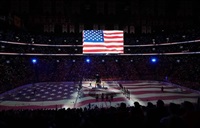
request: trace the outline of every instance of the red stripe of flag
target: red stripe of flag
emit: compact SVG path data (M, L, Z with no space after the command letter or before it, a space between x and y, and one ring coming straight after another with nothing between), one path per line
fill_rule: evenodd
M84 50L85 53L110 53L108 52L113 53L123 53L123 50L116 50L118 51L114 50Z

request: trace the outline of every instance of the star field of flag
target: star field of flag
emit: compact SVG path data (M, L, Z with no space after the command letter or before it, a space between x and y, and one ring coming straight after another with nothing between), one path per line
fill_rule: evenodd
M15 101L51 101L67 99L73 98L72 94L77 91L77 89L73 84L69 83L49 83L51 84L45 83L40 83L42 84L38 84L27 86L29 87L22 88L11 93L8 93L1 97L0 96L0 100Z
M83 39L84 42L95 42L93 43L98 42L104 43L103 32L103 30L84 30L83 35L84 38Z

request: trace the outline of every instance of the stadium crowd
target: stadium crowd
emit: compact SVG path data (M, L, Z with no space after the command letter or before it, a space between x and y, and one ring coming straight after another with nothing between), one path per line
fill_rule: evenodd
M200 70L198 65L200 62L198 54L173 55L165 56L157 56L158 62L154 64L150 63L150 58L154 55L144 56L140 55L136 56L98 55L90 55L78 56L75 54L82 54L82 47L78 46L82 44L82 39L81 34L71 33L58 35L46 33L36 35L21 30L17 30L12 27L6 26L1 26L0 34L1 46L1 53L15 53L19 54L15 56L3 55L0 56L1 61L0 66L1 75L0 88L1 93L22 85L34 82L57 81L74 81L79 80L84 77L90 79L94 74L99 73L105 80L133 80L144 79L151 80L151 79L164 81L167 76L168 81L197 90L199 90L199 75ZM188 52L198 52L200 48L198 42L180 43L186 41L195 40L199 39L198 29L191 31L186 31L178 34L170 35L166 32L157 33L154 41L153 40L156 34L149 34L137 37L130 34L125 34L125 44L124 53L127 54L153 53ZM49 54L46 56L26 56L25 53L32 53ZM158 44L164 44L171 42L181 42L173 45L156 46ZM62 57L64 56L48 56L52 54L70 54L70 56ZM38 62L34 65L31 61L32 58L37 58ZM52 45L50 46L36 46L33 44L39 44ZM146 44L151 46L131 47L138 45ZM85 59L90 58L92 62L86 63ZM14 44L7 42L8 41L22 44ZM63 47L63 45L71 45L68 47ZM169 36L169 40L165 39ZM130 45L130 47L126 47L126 45ZM156 45L151 45L155 43Z
M108 127L119 127L138 126L142 128L147 128L151 127L158 128L175 128L179 127L184 128L195 128L199 127L199 120L200 112L198 108L190 102L185 101L181 104L170 103L167 107L162 100L158 100L156 104L152 104L151 102L148 102L147 106L141 106L138 102L134 102L133 106L128 106L124 103L120 103L118 107L100 108L94 105L94 108L87 107L83 108L54 109L53 110L49 109L27 110L14 110L0 111L0 124L1 128L18 127L23 128L28 127L32 128L36 127L51 128L62 128L66 127L85 128L90 128L97 127L95 128Z
M58 57L52 57L48 56L44 57L36 57L38 63L32 64L32 57L28 56L1 56L1 62L0 66L1 76L1 92L26 84L38 82L69 81L78 81L83 78L92 79L96 73L100 74L104 80L152 80L165 81L167 76L167 82L178 84L182 86L186 86L192 89L199 90L199 72L200 70L198 65L199 61L198 56L188 55L183 56L162 56L158 57L158 62L154 63L151 62L149 56L132 57L116 56L80 56L64 57L66 58ZM86 58L90 58L90 63L86 62Z

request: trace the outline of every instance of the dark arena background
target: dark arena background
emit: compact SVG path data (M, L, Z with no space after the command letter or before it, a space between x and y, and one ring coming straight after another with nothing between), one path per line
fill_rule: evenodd
M200 10L198 1L188 0L131 0L123 1L113 0L109 1L105 0L42 0L38 1L26 0L0 0L0 128L14 127L46 127L57 128L70 126L75 127L103 127L105 124L110 127L136 125L141 127L170 128L174 127L191 128L199 128L200 110ZM92 47L101 50L101 43L107 44L110 37L105 32L113 32L114 29L121 34L120 46L103 46L108 52L98 53L99 50L90 49L91 42L100 44ZM88 49L95 53L88 53ZM93 32L99 34L92 36ZM86 50L83 48L87 45Z

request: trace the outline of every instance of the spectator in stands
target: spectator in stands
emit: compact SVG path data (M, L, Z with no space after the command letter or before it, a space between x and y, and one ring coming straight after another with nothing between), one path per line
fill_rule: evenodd
M160 121L161 125L162 128L186 128L186 126L184 121L180 116L180 112L179 114L180 110L180 106L179 105L174 103L170 103L168 109L169 111L169 115L162 118L161 119Z
M199 123L200 119L200 111L195 108L194 104L188 101L184 101L181 105L182 111L181 117L185 123L187 128L196 128L200 126L200 121Z

